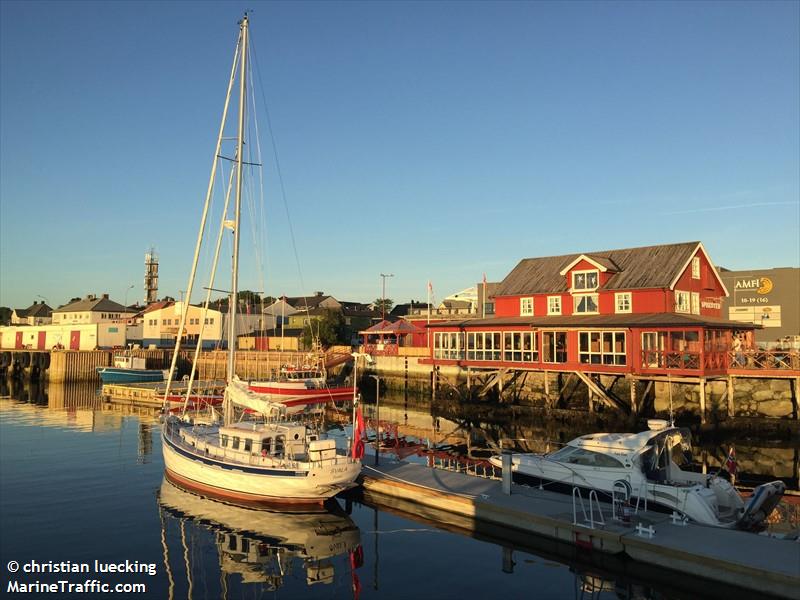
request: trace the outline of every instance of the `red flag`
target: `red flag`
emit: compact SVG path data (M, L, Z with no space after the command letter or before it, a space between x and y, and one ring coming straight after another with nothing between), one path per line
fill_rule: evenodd
M361 586L359 578L355 571L363 565L363 548L359 545L355 550L350 552L351 584L354 600L358 600L361 592Z
M737 472L737 461L735 453L735 447L731 446L725 463L725 467L728 472L733 476L735 476Z
M360 544L355 550L350 552L350 556L351 568L354 569L360 568L363 564L364 560L363 549Z
M356 417L356 422L354 425L352 452L352 457L358 459L364 458L364 446L363 435L365 431L365 426L361 406L358 406Z

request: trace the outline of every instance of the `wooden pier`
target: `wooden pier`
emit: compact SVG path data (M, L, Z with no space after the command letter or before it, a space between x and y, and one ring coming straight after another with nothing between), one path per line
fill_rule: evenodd
M576 520L571 498L567 495L512 484L511 495L503 493L502 482L405 463L391 463L375 467L366 465L362 476L365 494L377 499L384 498L412 503L421 517L436 520L444 513L461 520L469 519L476 530L483 523L513 531L538 535L594 552L615 555L626 555L635 561L660 566L667 572L686 574L744 589L754 593L794 598L800 586L800 543L796 540L779 539L740 531L708 527L691 523L684 525L674 523L669 515L643 510L634 516L630 525L611 519L612 507L607 503L599 503L603 524L595 508L593 526L585 523L583 511L578 505ZM652 537L638 533L636 525L654 529Z
M145 383L103 384L102 389L102 395L114 402L124 402L143 406L158 407L162 406L165 383L146 382ZM207 395L222 394L226 383L222 380L212 380L210 381L195 381L192 386L193 394L203 394ZM170 387L170 394L181 394L186 392L187 384L183 382L173 382Z

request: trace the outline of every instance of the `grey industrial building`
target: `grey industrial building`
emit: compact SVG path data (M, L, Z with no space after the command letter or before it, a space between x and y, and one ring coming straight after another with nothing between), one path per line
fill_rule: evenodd
M772 347L790 345L796 347L800 344L800 268L784 267L780 268L733 271L720 268L719 273L729 293L729 298L723 298L723 316L735 321L760 325L761 329L756 329L755 338L757 344Z

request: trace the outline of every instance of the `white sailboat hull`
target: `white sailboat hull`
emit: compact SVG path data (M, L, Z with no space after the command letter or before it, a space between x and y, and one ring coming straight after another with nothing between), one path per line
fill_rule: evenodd
M166 436L162 436L164 464L168 476L178 483L199 492L222 498L246 502L273 504L310 504L319 503L353 486L361 467L360 462L342 456L317 463L302 463L294 470L260 468L226 463L209 459L177 444Z

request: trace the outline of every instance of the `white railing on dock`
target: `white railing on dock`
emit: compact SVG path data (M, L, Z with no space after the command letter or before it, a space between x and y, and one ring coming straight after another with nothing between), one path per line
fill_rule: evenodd
M586 510L580 488L575 485L572 490L573 518L573 524L576 525L588 526L591 530L595 528L594 510L596 505L598 516L597 524L601 525L605 525L605 521L599 501L596 490L590 490L588 497L589 510L588 515ZM577 517L578 504L580 504L580 508L583 515L583 522L579 523Z
M439 469L449 471L456 472L487 479L497 480L501 478L497 473L498 469L493 465L485 461L477 461L475 462L460 460L456 457L448 458L432 455L428 455L428 466Z

